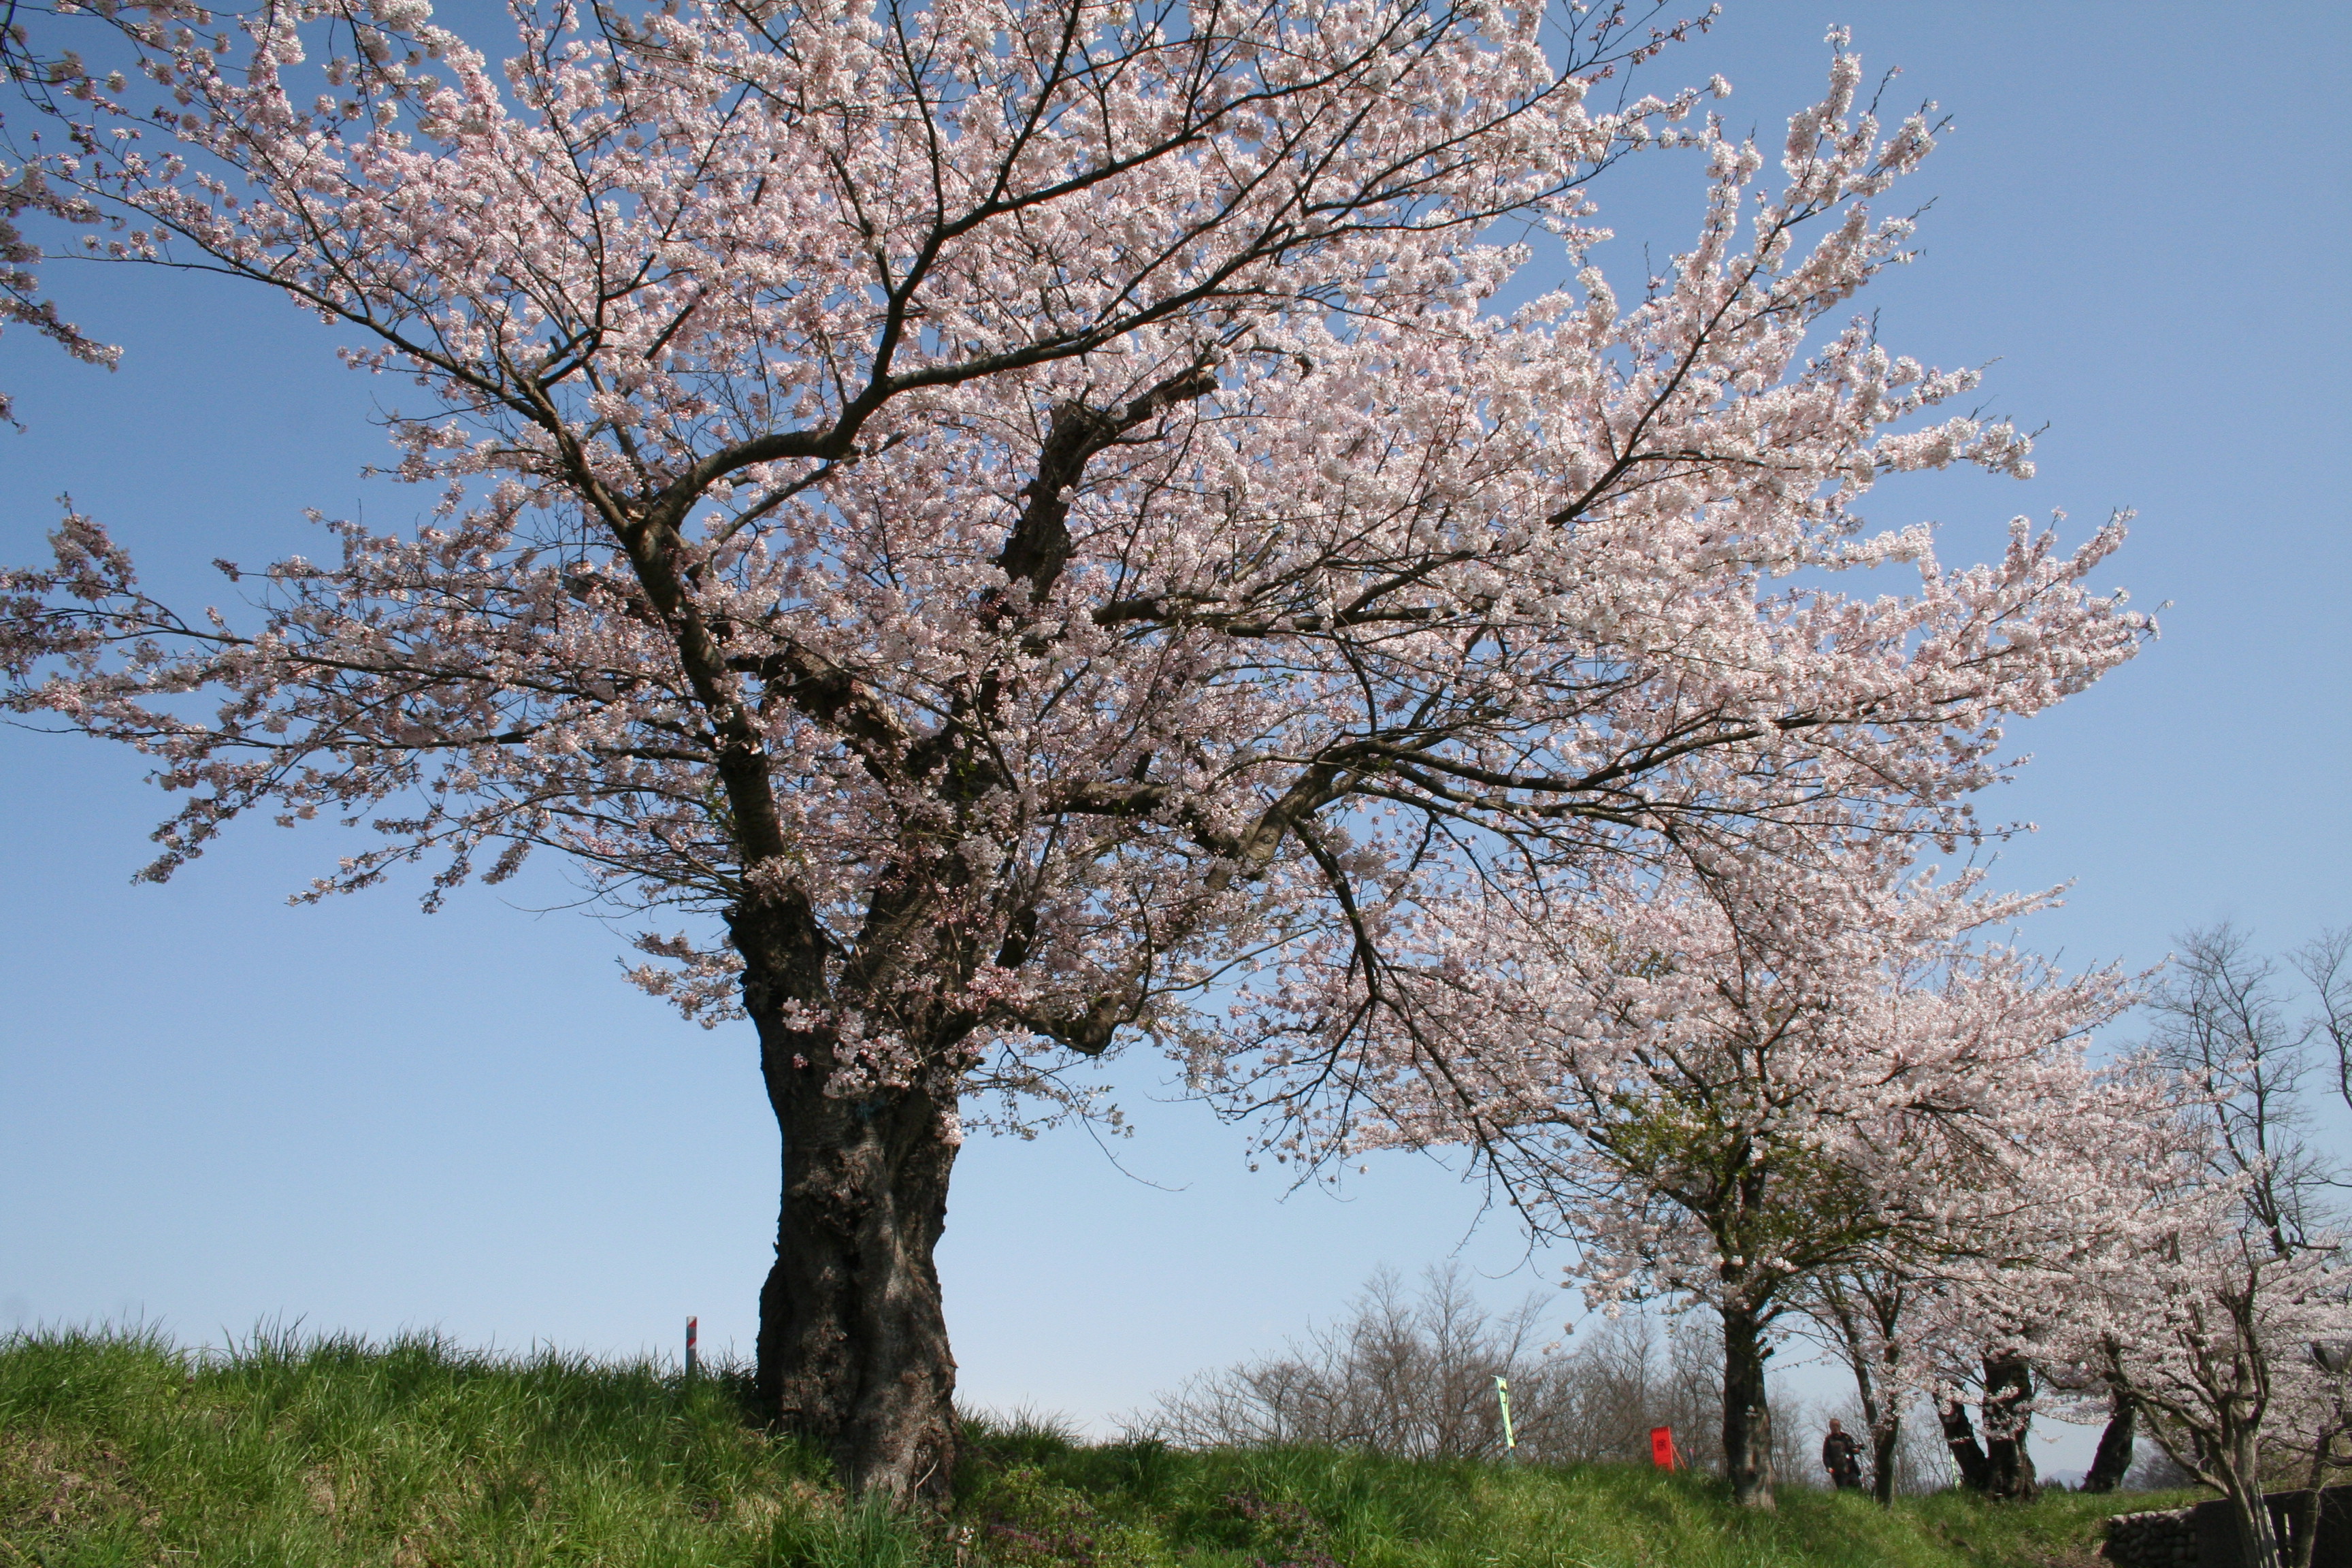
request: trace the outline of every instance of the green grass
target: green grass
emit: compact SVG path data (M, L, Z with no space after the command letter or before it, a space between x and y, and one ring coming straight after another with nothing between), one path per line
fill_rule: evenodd
M810 1452L746 1426L734 1382L720 1376L688 1384L662 1367L554 1355L494 1359L425 1336L374 1346L346 1339L257 1338L231 1355L191 1356L151 1334L48 1332L0 1339L0 1567L518 1568L532 1564L752 1565L767 1568L2090 1568L2104 1514L2163 1500L2053 1496L2022 1508L1945 1494L1882 1512L1860 1498L1790 1490L1769 1517L1734 1510L1708 1478L1631 1468L1515 1468L1474 1463L1414 1463L1327 1450L1178 1452L1148 1444L1083 1446L1035 1426L975 1424L952 1514L915 1523L846 1505Z

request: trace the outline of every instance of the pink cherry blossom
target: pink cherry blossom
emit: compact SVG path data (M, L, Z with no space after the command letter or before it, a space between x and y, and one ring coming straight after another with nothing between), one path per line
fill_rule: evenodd
M2122 539L2113 523L2070 548L2021 520L1999 561L1948 567L1926 528L1874 530L1854 510L1884 473L1963 464L2024 476L2030 444L2010 426L1941 412L1976 384L1883 347L1853 296L1906 254L1912 222L1874 205L1933 145L1924 117L1886 128L1858 107L1859 60L1841 51L1824 100L1793 118L1779 170L1686 92L1603 106L1595 85L1671 39L1617 10L1583 16L1573 59L1548 58L1543 12L1406 0L1291 0L1162 13L1080 0L938 0L920 7L688 0L635 12L519 7L516 51L497 64L411 1L273 0L238 26L177 4L109 5L76 24L138 68L126 88L51 58L50 141L17 151L52 222L121 216L123 259L193 262L266 285L349 333L348 363L386 381L399 473L438 499L413 534L331 521L325 558L226 569L245 608L189 615L151 598L97 521L68 518L53 564L0 579L8 703L142 750L179 801L150 876L172 875L240 816L344 818L383 837L318 879L313 898L425 868L428 902L550 848L649 923L636 981L706 1023L749 1015L785 1144L778 1260L762 1295L759 1390L772 1413L831 1447L851 1480L900 1496L942 1489L953 1459L952 1371L930 1258L962 1128L1095 1109L1073 1065L1134 1040L1173 1051L1207 1093L1255 1083L1302 1155L1349 1145L1358 1085L1495 1097L1475 1126L1550 1100L1507 1071L1530 1016L1471 1001L1511 973L1531 932L1591 957L1606 921L1697 918L1681 892L1644 913L1643 888L1782 882L1779 921L1801 927L1852 846L1974 838L1969 795L1999 775L2001 724L2076 693L2135 651L2151 625L2086 583ZM1669 131L1710 173L1697 235L1653 288L1591 271L1591 174ZM1566 286L1503 314L1497 291L1564 254ZM1664 1029L1665 989L1633 976L1619 1002ZM1976 994L1915 1005L1965 1034ZM1423 999L1445 1005L1442 1052L1414 1033Z

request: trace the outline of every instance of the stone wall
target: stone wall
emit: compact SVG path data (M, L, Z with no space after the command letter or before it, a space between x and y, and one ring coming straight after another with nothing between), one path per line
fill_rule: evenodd
M2187 1508L2117 1514L2110 1517L2103 1554L2118 1568L2243 1568L2244 1556L2229 1503L2218 1499ZM2314 1568L2352 1568L2352 1487L2336 1487L2322 1492L2322 1507L2312 1561ZM2267 1500L2283 1550L2291 1547L2294 1531L2294 1510L2309 1493L2270 1493Z
M2200 1568L2198 1533L2193 1508L2116 1514L2108 1518L2104 1554L2118 1568Z

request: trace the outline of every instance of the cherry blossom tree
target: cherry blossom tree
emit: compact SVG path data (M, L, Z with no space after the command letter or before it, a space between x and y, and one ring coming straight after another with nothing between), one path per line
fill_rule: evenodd
M2004 1309L2024 1295L2011 1281L2021 1271L2039 1281L2049 1269L2063 1278L2064 1263L2084 1236L2116 1234L2134 1222L2100 1198L2114 1192L2100 1170L2130 1149L2085 1147L2055 1121L2042 1128L2021 1171L2029 1184L2005 1207L1979 1212L1977 1224L1916 1248L1898 1232L1860 1258L1806 1281L1801 1301L1811 1333L1849 1366L1874 1442L1877 1500L1890 1506L1906 1406L1925 1398L1937 1415L1940 1439L1963 1487L1988 1496L2031 1499L2038 1486L2029 1446L2031 1420L2040 1403L2035 1378L2055 1382L2070 1412L2084 1405L2085 1394L2106 1393L2111 1417L2084 1485L2085 1490L2112 1490L2130 1466L2136 1407L2090 1372L2033 1356L2037 1345ZM2105 1074L2095 1091L2108 1104L2093 1124L2103 1134L2131 1127L2142 1150L2159 1143L2171 1104L2141 1079L2137 1107L2116 1103L2116 1090L2134 1083L2128 1062L2120 1079ZM2056 1188L2075 1195L2059 1207L2063 1224L2054 1230L2039 1206L2040 1194Z
M2053 1360L2080 1363L2092 1384L2130 1402L2146 1431L2175 1463L2229 1499L2249 1563L2308 1565L2316 1537L2317 1489L2351 1462L2352 1306L2332 1163L2306 1133L2311 1047L2340 1045L2342 937L2328 935L2299 951L2292 964L2310 984L2315 1009L2296 1018L2280 966L2252 952L2247 937L2225 925L2183 936L2171 978L2152 997L2151 1058L2181 1084L2182 1159L2125 1167L2137 1180L2117 1183L2117 1204L2136 1218L2103 1246L2080 1249L2063 1277L2050 1280ZM2281 1541L2264 1495L2285 1470L2306 1490L2288 1541Z
M2025 914L2039 900L1983 895L1973 873L1941 882L1909 871L1882 841L1860 840L1832 864L1801 868L1792 848L1760 866L1706 865L1682 877L1624 873L1502 908L1382 913L1412 933L1383 936L1395 1041L1356 1083L1358 1143L1471 1144L1539 1227L1572 1240L1589 1297L1599 1302L1654 1294L1705 1303L1719 1317L1724 1338L1723 1453L1738 1500L1772 1506L1771 1423L1765 1377L1777 1325L1827 1281L1874 1269L1921 1278L2000 1267L2023 1212L2078 1202L2042 1158L2054 1141L2126 1136L2137 1106L2116 1099L2084 1058L2084 1037L2127 998L2122 976L2107 971L2069 979L1977 933ZM1429 956L1410 968L1393 955L1415 946Z
M2342 1280L2340 1248L2332 1237L2281 1252L2249 1216L2242 1177L2159 1194L2129 1242L2080 1262L2053 1351L2073 1355L2139 1411L2140 1426L2179 1467L2230 1500L2246 1561L2261 1568L2309 1563L2319 1486L2347 1462L2347 1370L2341 1348L2352 1342L2352 1310ZM2282 1460L2311 1491L2291 1549L2280 1540L2264 1490L2281 1479Z
M2038 1181L2070 1165L2098 1179L2061 1181L2081 1202L2019 1209L1999 1266L1952 1278L1928 1333L1944 1350L1943 1384L1954 1396L1973 1383L1983 1392L1989 1437L2042 1401L2109 1418L2096 1468L2120 1475L2137 1435L2152 1437L2177 1467L2228 1498L2249 1563L2307 1563L2315 1537L2317 1488L2347 1461L2347 1346L2352 1346L2352 1304L2329 1195L2329 1164L2303 1133L2309 1055L2340 1009L2328 994L2341 942L2326 938L2294 955L2318 1002L2311 1016L2294 1018L2280 966L2254 955L2243 936L2226 928L2188 934L2168 978L2145 998L2156 1023L2146 1050L2115 1068L2115 1089L2142 1108L2119 1124L2136 1136L2056 1138ZM2282 1541L2264 1491L2288 1479L2306 1488L2287 1539ZM1973 1446L1963 1406L1948 1404L1948 1426Z
M1963 1488L1990 1497L2030 1500L2039 1490L2030 1450L2031 1420L2039 1406L2035 1375L2043 1366L2030 1358L2013 1330L1985 1310L1977 1281L2018 1266L2033 1243L1997 1224L1958 1246L1948 1238L1925 1258L1892 1247L1809 1282L1801 1303L1815 1336L1825 1341L1853 1372L1881 1470L1876 1494L1883 1505L1892 1501L1892 1461L1903 1437L1903 1407L1924 1397L1937 1415L1941 1446Z
M2029 1446L2032 1416L2053 1405L2073 1420L2105 1422L2084 1489L2112 1490L2130 1468L2141 1407L2112 1373L2118 1346L2147 1325L2128 1323L2098 1299L2098 1281L2158 1235L2203 1146L2197 1119L2200 1094L2151 1051L2126 1051L2092 1073L2078 1058L2074 1087L2045 1078L2050 1092L2005 1179L2003 1202L1973 1204L1961 1223L1922 1247L1897 1231L1862 1265L1837 1271L1816 1286L1807 1310L1851 1364L1868 1367L1883 1410L1923 1395L1932 1404L1962 1485L1990 1497L2031 1499L2039 1488ZM2144 974L2112 999L2147 1003Z
M557 850L612 904L656 913L635 979L704 1023L748 1015L784 1150L776 1263L761 1294L758 1394L776 1420L826 1445L851 1482L901 1497L939 1494L953 1464L952 1366L931 1258L964 1126L1090 1110L1071 1064L1152 1040L1210 1089L1259 1083L1258 1051L1290 1076L1272 1113L1304 1152L1351 1076L1448 1070L1394 1029L1385 911L1418 905L1477 934L1612 868L1796 858L1839 836L1972 835L1967 795L2000 774L2000 724L2076 692L2135 650L2149 625L2084 583L2121 538L2111 524L2070 552L2020 521L1999 562L1948 570L1925 527L1873 532L1854 509L1883 474L1964 464L2023 476L2028 444L2006 425L1935 413L1976 381L1891 354L1845 307L1912 232L1873 204L1933 145L1924 113L1883 131L1841 46L1825 98L1790 121L1779 180L1690 93L1603 103L1595 89L1670 35L1586 11L1547 56L1544 12L1433 0L1279 0L1159 9L1078 0L679 0L645 10L518 5L516 50L496 67L414 0L272 0L234 26L175 2L70 18L125 55L123 74L12 42L48 141L15 146L19 179L103 213L92 254L209 269L270 287L347 333L352 365L414 388L426 407L392 419L400 474L439 498L413 534L328 521L329 559L223 566L246 608L192 614L152 599L98 521L69 515L49 565L9 574L0 652L10 706L139 749L182 800L148 876L172 875L237 817L337 818L383 835L315 884L316 898L428 865L427 900ZM1644 144L1703 158L1712 184L1694 247L1623 298L1590 265L1592 173ZM1277 992L1262 1026L1225 1014L1244 965ZM1560 286L1507 314L1490 308L1507 281L1558 268Z

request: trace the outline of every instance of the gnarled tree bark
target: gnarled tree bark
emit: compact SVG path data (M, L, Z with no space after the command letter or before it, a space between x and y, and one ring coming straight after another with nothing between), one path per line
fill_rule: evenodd
M2084 1479L2082 1489L2084 1492L2107 1493L2116 1490L2130 1468L2136 1446L2137 1405L2119 1390L2111 1395L2111 1416L2103 1432L2092 1463Z
M845 1485L902 1503L944 1501L952 1480L958 1433L952 1401L955 1378L934 1255L944 1226L950 1176L960 1142L952 1072L936 1081L839 1096L825 1091L836 1064L832 1039L823 1031L798 1026L793 1005L814 1003L824 983L822 938L805 906L788 900L730 913L730 925L746 962L743 999L760 1034L763 1076L782 1137L782 1190L774 1261L761 1293L755 1385L758 1404L769 1421L822 1445Z
M1988 1357L1984 1365L1985 1395L1982 1404L1990 1496L2029 1501L2038 1494L2038 1479L2028 1444L2033 1392L2031 1370L2024 1360L2012 1352Z
M1960 1474L1963 1488L1984 1494L1991 1489L1991 1468L1961 1399L1955 1394L1938 1403L1938 1415L1947 1444Z

